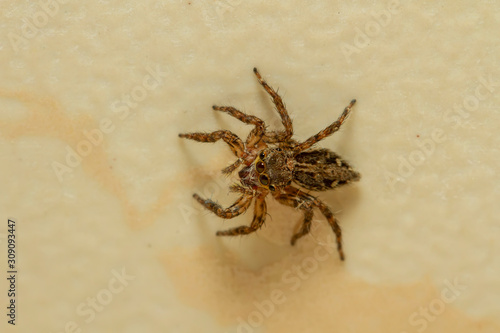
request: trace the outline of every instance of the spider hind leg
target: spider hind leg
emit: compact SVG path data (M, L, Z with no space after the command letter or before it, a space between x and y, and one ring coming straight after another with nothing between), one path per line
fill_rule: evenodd
M277 196L276 199L281 203L288 206L303 210L304 212L304 218L301 229L295 234L293 236L291 240L291 245L294 245L298 239L304 236L310 232L311 223L313 215L312 209L315 207L319 208L321 212L326 218L336 236L337 248L338 253L341 260L344 260L345 258L342 246L342 236L341 229L331 211L323 202L309 194L304 192L299 189L290 186L285 189L285 192Z
M291 240L291 246L295 245L296 241L310 232L313 215L313 213L312 209L306 209L308 210L304 210L304 219L302 223L301 229L296 233L293 236Z
M309 148L319 141L320 141L338 131L342 125L349 115L353 106L357 102L354 98L347 107L346 106L343 112L339 118L330 125L315 135L312 136L305 141L296 146L294 149L297 153L305 150Z

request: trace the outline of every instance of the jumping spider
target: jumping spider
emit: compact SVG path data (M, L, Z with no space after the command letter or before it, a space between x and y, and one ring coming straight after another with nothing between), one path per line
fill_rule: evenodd
M255 197L254 217L250 226L241 226L227 230L217 232L216 236L231 236L248 234L257 231L263 224L266 217L266 195L271 194L279 203L303 210L304 216L301 228L291 239L291 245L295 244L298 239L310 232L313 215L313 208L317 207L326 218L336 236L337 247L341 260L344 260L341 230L331 210L320 200L308 193L292 185L293 183L307 190L318 191L326 191L360 179L360 174L352 169L347 162L341 159L339 155L327 149L310 149L314 144L337 131L348 116L356 100L352 100L337 120L323 130L302 142L292 139L293 131L292 122L281 98L262 78L255 67L254 72L259 82L271 97L281 118L285 131L271 131L267 129L264 121L254 116L246 114L230 106L213 106L213 110L225 112L243 122L254 126L245 142L230 131L220 130L210 133L195 133L179 134L179 137L202 142L215 142L221 139L226 142L238 158L234 163L222 170L223 174L230 174L241 166L239 173L240 183L230 186L230 192L238 192L242 195L233 205L225 209L214 201L202 198L196 194L192 196L208 210L225 219L233 218L245 212Z

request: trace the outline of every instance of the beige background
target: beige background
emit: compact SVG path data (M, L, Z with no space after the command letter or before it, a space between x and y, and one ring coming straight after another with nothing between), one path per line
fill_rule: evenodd
M500 6L497 2L455 1L358 1L268 2L232 0L194 1L2 1L0 27L0 154L1 270L6 272L6 218L16 219L18 243L17 326L6 325L7 282L0 279L1 332L109 332L500 332L500 259L499 104ZM343 264L330 246L331 232L325 220L316 212L312 234L291 247L288 242L302 215L270 200L266 227L249 237L226 239L215 238L214 231L250 222L251 213L226 222L201 209L191 196L194 191L228 206L237 197L226 189L236 178L225 179L218 171L235 160L223 143L212 145L180 140L176 133L227 128L244 137L251 128L211 109L212 104L232 105L264 119L273 128L281 125L270 101L253 76L254 65L283 96L294 121L297 140L305 139L335 120L352 97L358 100L352 115L339 133L320 143L344 156L364 176L358 184L319 196L335 210L343 229L346 260ZM79 150L81 160L69 156Z

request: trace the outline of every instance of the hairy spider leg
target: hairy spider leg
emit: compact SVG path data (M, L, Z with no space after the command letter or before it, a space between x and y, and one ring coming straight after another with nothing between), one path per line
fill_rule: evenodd
M227 106L218 106L214 105L213 110L227 113L232 116L243 122L243 123L255 125L255 128L251 131L246 140L246 144L248 147L252 147L259 142L262 138L264 134L265 130L265 126L264 121L257 117L256 116L248 115L240 111L233 107Z
M337 131L350 114L352 106L355 104L356 100L354 98L350 103L344 110L340 117L334 122L323 130L316 134L312 136L302 143L301 143L294 148L294 151L297 153L305 150L309 148L319 141L329 136Z
M245 149L244 145L242 141L238 136L231 132L226 130L220 130L210 133L191 133L179 134L179 137L194 140L200 142L215 142L221 139L228 144L235 155L240 158L245 155Z
M217 232L216 235L219 236L231 236L244 235L252 233L261 228L265 221L267 209L265 199L266 193L261 193L255 198L254 216L252 222L250 226L241 226L234 228Z
M345 259L342 246L342 236L341 229L337 222L337 220L329 208L320 200L292 186L288 186L283 193L278 196L277 199L282 204L298 208L304 210L304 219L302 227L300 231L292 237L291 242L292 246L301 237L309 233L311 225L312 213L307 212L313 208L311 207L318 207L323 215L326 217L336 237L337 249L341 260Z
M232 185L230 185L229 190L229 192L235 192L244 194L248 194L254 196L255 191L247 187L245 187L236 183Z
M230 174L238 168L243 162L244 161L240 158L234 162L234 163L223 169L222 168L222 173L225 174Z
M336 236L337 249L341 260L343 261L345 258L342 246L342 236L341 229L337 222L337 219L336 219L331 211L326 204L325 204L321 201L317 199L316 199L314 203L320 210L325 217L326 217L332 229Z
M296 234L294 234L291 240L291 246L295 245L296 241L310 232L311 224L313 216L313 208L310 202L315 199L302 196L298 197L296 193L287 193L285 192L276 197L277 201L284 205L288 206L302 210L304 214L304 218L302 223L301 228Z
M292 121L288 114L288 113L282 99L274 89L268 85L266 81L262 77L256 67L253 70L259 82L271 97L281 118L283 126L285 127L285 131L268 132L265 137L265 141L269 143L273 143L281 141L288 141L293 135L293 130Z
M229 207L225 209L220 205L211 200L208 199L204 200L196 193L192 195L195 199L207 209L211 211L218 216L226 219L230 219L240 215L246 211L250 205L253 197L251 194L245 194L240 197L234 204Z

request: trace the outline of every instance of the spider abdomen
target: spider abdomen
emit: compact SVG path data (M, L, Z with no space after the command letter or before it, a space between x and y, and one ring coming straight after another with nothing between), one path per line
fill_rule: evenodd
M337 154L327 149L321 149L317 150L310 150L297 154L294 158L295 162L293 174L293 178L294 182L307 189L317 191L324 191L338 187L360 179L360 174L351 168L352 167Z

